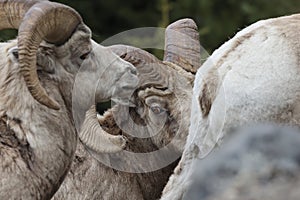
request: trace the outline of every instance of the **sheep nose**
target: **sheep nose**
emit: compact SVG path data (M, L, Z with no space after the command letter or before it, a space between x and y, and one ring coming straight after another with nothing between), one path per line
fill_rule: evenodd
M134 75L137 75L137 71L135 67L131 65L127 65L129 66L127 67L130 73Z
M137 71L134 67L134 69L130 69L132 70L130 71L133 75L137 75Z

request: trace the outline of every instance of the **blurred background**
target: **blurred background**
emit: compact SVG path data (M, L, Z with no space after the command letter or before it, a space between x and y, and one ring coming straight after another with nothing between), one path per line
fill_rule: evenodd
M300 0L149 0L151 1L131 0L122 1L118 0L111 0L107 1L101 0L58 0L58 1L71 6L81 13L86 23L92 29L95 39L100 42L113 35L130 29L144 27L165 27L169 24L179 19L187 17L192 18L197 24L199 29L201 42L202 46L210 53L235 34L239 30L261 19L280 16L300 12Z
M111 0L107 1L99 0L58 0L61 2L70 5L79 11L82 15L85 21L92 29L95 38L99 43L108 37L126 30L142 27L165 27L169 24L179 19L187 17L192 18L197 24L199 29L202 46L210 53L235 34L239 30L260 19L268 18L300 12L300 0L150 0L152 1L130 0L123 1L117 0Z
M93 31L93 38L99 43L109 37L126 30L143 27L165 27L169 24L179 19L187 17L192 18L197 23L200 34L200 40L203 47L210 53L230 38L234 36L239 30L261 19L280 16L300 12L300 0L150 0L146 1L136 0L128 0L124 1L118 0L111 0L107 1L101 0L54 0L68 5L76 9L82 15L85 22ZM14 38L16 31L0 31L0 40L3 41Z

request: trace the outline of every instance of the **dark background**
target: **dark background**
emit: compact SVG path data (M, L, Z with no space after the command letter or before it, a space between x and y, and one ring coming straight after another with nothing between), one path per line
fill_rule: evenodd
M300 0L122 0L68 0L60 0L58 1L69 5L81 13L86 23L92 30L94 34L94 39L100 42L113 35L126 30L142 27L165 27L170 23L182 18L188 17L194 19L198 26L202 45L205 49L211 52L235 34L239 30L261 19L280 16L300 12Z
M235 34L239 30L261 19L280 16L300 12L300 0L121 0L57 0L57 1L68 5L76 9L82 16L85 22L93 30L93 38L99 43L111 36L126 30L142 27L165 27L169 24L181 18L188 17L194 19L198 26L200 34L201 45L210 53ZM3 41L10 39L15 35L8 31L0 31L0 40Z

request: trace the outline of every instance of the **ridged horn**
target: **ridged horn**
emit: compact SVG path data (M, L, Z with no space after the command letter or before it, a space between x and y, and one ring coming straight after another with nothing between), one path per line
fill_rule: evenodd
M82 18L75 10L67 6L61 4L44 1L43 2L35 4L26 14L22 23L19 28L18 40L19 56L19 63L22 74L29 90L33 97L40 103L49 107L50 108L58 110L60 105L57 102L50 98L40 83L37 75L36 64L36 55L38 47L43 40L53 44L60 45L66 42L71 36L79 24L82 23Z
M30 1L13 0L9 1L0 1L0 17L1 15L0 24L0 29L9 28L19 28L18 39L18 43L19 63L20 69L31 95L40 103L50 108L58 110L60 105L57 102L50 98L40 83L37 75L36 60L36 55L39 45L43 40L53 44L60 45L64 44L71 36L79 24L82 23L82 18L75 10L67 6L57 3L45 1Z
M197 26L192 19L183 19L175 22L169 25L166 30L165 37L165 52L164 61L170 62L176 64L184 69L189 72L196 73L201 65L200 44L199 39L199 35Z
M118 135L112 135L104 131L101 127L97 119L96 108L94 104L86 113L85 119L82 126L81 130L79 133L79 137L83 144L90 149L96 152L97 153L114 153L119 152L125 148L126 146L127 141L124 136Z
M144 50L135 47L124 45L115 45L108 47L110 49L116 54L124 60L128 62L129 62L135 66L138 72L139 82L139 86L145 87L149 85L154 86L158 88L163 88L167 86L168 86L168 79L167 74L169 73L164 70L166 70L163 63L153 55Z
M18 29L18 28L24 17L26 13L32 6L41 1L35 0L17 0L13 1L5 0L0 0L0 30L13 28L14 29Z

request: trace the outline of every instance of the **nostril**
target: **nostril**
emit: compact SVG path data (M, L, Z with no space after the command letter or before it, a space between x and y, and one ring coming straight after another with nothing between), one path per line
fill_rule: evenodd
M12 52L14 56L16 59L19 59L18 49L16 49Z
M130 71L132 74L137 75L137 70L135 68L131 68Z
M134 75L137 75L137 71L135 67L129 65L128 68L129 72Z

